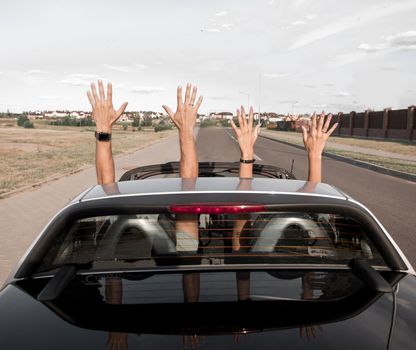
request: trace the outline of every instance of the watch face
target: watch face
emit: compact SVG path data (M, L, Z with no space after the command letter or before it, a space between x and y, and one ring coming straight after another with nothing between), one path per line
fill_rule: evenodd
M99 141L110 141L111 139L111 134L109 133L99 132L98 134L96 131L96 139Z

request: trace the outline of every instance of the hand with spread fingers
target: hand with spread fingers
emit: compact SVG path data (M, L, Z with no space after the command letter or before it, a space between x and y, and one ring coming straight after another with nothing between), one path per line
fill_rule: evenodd
M112 84L108 82L107 89L107 93L105 97L104 85L100 79L98 82L98 95L96 87L94 83L91 84L91 91L87 91L87 95L92 107L92 116L96 124L96 128L97 132L101 132L110 133L113 125L120 117L124 112L126 108L128 103L124 102L118 110L116 111L113 106L112 101Z
M326 119L324 111L322 113L318 118L314 112L311 118L311 124L308 128L302 125L303 142L308 153L309 168L308 181L314 183L321 182L322 178L322 154L327 140L339 124L335 123L331 128L329 128L332 118L331 113Z
M185 99L183 102L182 92L182 88L180 85L177 90L177 108L175 114L168 106L164 105L162 106L165 110L169 116L180 132L189 132L193 133L193 130L196 122L198 110L204 97L200 96L195 104L197 93L197 86L192 86L189 82L186 87Z
M318 118L314 112L311 118L311 124L309 127L309 131L306 126L302 125L303 142L308 153L309 154L317 155L321 156L325 146L326 141L336 128L339 125L336 123L329 129L330 124L333 116L329 114L325 121L325 114L323 111Z
M96 165L97 183L103 185L115 183L115 172L111 146L111 134L112 126L120 117L124 112L128 102L123 103L120 108L116 111L113 106L112 101L112 87L111 83L108 83L107 88L107 94L105 95L104 87L102 81L98 80L98 94L94 83L91 84L91 91L86 92L92 107L92 116L96 124Z
M198 110L202 102L202 96L199 97L196 103L197 87L188 83L186 87L185 100L183 100L181 85L177 88L177 108L175 113L166 105L162 106L178 129L179 130L180 152L180 176L183 178L194 178L198 177L198 162L194 134L194 129L196 122Z
M237 114L239 125L239 127L236 126L233 120L231 120L231 125L236 135L238 143L240 148L241 154L241 158L244 160L252 160L254 156L254 145L258 137L260 127L260 123L253 127L254 117L253 109L251 106L250 108L248 121L247 119L244 108L245 107L241 106L241 111L237 108Z

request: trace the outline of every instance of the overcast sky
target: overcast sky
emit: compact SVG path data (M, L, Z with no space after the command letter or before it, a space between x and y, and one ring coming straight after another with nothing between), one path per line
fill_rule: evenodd
M100 79L113 82L116 107L125 100L129 102L128 110L149 110L162 111L161 104L175 105L176 85L189 81L197 84L204 97L202 112L226 110L233 111L241 104L247 105L249 97L256 110L299 113L325 109L331 112L390 107L402 108L416 103L415 73L416 69L416 0L346 0L273 0L239 1L209 0L95 1L83 0L59 1L1 0L0 5L0 111L10 111L57 109L91 109L85 94L90 82Z

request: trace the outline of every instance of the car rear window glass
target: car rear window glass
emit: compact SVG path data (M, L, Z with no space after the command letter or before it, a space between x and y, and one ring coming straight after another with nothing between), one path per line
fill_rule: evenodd
M194 265L199 266L269 265L296 264L346 265L353 259L364 259L374 266L387 266L363 226L353 219L345 216L321 213L275 212L255 212L236 214L225 213L219 214L174 214L170 213L100 216L86 218L76 221L58 236L42 260L37 272L44 272L66 264L88 264L90 270L101 270L156 269Z

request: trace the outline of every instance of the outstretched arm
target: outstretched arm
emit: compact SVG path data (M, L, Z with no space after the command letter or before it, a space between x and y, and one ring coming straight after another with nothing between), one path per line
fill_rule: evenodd
M96 135L100 133L110 134L111 139L112 126L124 112L128 102L123 103L120 108L116 111L113 106L112 101L112 84L108 82L107 89L107 94L105 97L104 87L102 81L99 79L98 84L99 95L93 82L91 85L91 91L86 92L92 107L92 116L96 124ZM101 141L97 137L96 146L96 164L97 184L109 184L115 182L115 174L113 157L112 155L111 140Z
M202 96L200 96L195 104L197 92L197 87L188 83L186 88L185 99L183 102L181 85L177 88L177 108L175 113L166 105L162 106L178 129L179 130L180 152L180 176L183 178L194 178L198 177L198 162L196 150L196 146L194 136L194 131L198 110L202 102Z
M308 128L302 124L303 141L308 154L309 169L308 176L308 182L322 182L322 154L327 140L339 124L336 123L329 129L330 124L332 117L330 113L325 122L325 113L323 112L318 118L314 112L311 118L311 124Z
M241 156L240 165L240 169L239 174L240 178L251 178L253 170L253 163L245 163L241 162L241 160L249 161L254 160L254 145L257 139L259 133L260 123L253 128L254 116L253 109L254 108L250 107L249 116L248 120L247 120L244 108L245 107L241 106L241 110L237 109L237 114L239 125L239 127L236 126L233 120L231 120L231 125L234 130L240 148Z

